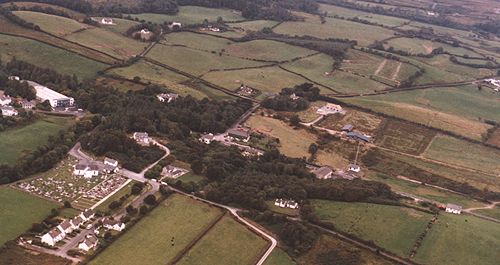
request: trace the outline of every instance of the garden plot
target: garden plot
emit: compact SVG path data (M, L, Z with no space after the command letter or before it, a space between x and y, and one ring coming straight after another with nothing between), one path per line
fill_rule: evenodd
M385 123L377 136L377 144L389 149L414 155L418 155L425 151L436 134L436 132L421 126L417 126L413 124L389 119Z

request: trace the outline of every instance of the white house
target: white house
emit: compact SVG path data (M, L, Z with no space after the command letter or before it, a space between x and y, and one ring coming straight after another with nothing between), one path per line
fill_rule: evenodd
M85 212L80 213L79 217L83 219L84 222L90 220L93 216L94 218L95 213L92 210L88 209L84 211Z
M74 228L70 220L64 220L64 221L60 223L57 227L60 231L66 234L68 234L72 232Z
M41 242L46 244L50 246L54 246L54 245L65 237L65 233L64 233L57 228L54 228L47 233L42 236L41 238Z
M82 176L85 178L91 178L99 175L99 169L97 165L90 165L82 164L78 164L74 166L74 169L73 174L77 176Z
M199 142L202 142L206 144L210 144L214 139L214 135L211 133L207 134L205 134L201 136L199 140L201 141Z
M326 105L320 108L316 111L317 114L324 115L334 114L338 113L342 113L343 111L342 107L340 105L329 103L326 104Z
M9 80L13 80L20 81L20 77L18 76L9 76L8 78Z
M104 171L107 173L114 173L118 172L118 161L115 160L107 157L105 157L104 162Z
M88 235L83 242L81 242L78 246L78 248L86 252L87 252L92 249L93 249L97 246L98 242L98 238L93 235Z
M125 224L122 222L110 219L111 218L105 218L103 221L103 227L110 230L121 231L125 229Z
M141 145L148 145L150 144L150 140L147 132L134 132L133 137L134 140Z
M445 212L450 213L457 214L461 214L462 210L462 206L457 205L449 203L446 206Z
M169 24L168 27L171 30L177 30L181 28L182 26L183 25L179 22L173 22Z
M316 178L321 179L328 179L332 178L333 171L330 167L326 166L323 166L311 172L314 174L315 174Z
M106 25L113 25L114 23L113 24L113 19L111 18L102 18L100 22L101 24Z
M277 199L276 198L274 205L279 207L282 208L286 208L297 209L299 207L298 203L293 200Z
M354 172L358 173L356 172L360 172L360 167L358 165L354 164L350 164L348 167L348 171Z
M9 105L12 101L10 96L2 95L0 97L0 105L2 106Z
M0 106L1 114L4 116L16 116L18 115L18 111L14 108L10 106Z
M173 101L178 98L178 94L172 93L163 93L156 96L159 101L161 102L165 102L170 103L172 101Z

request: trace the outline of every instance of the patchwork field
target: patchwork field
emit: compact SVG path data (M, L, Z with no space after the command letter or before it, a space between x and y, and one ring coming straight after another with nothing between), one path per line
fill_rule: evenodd
M400 50L408 52L414 54L429 54L435 49L441 47L447 52L457 55L463 56L478 57L482 57L481 55L473 51L460 47L455 47L443 43L435 42L429 40L425 40L416 38L397 38L388 41L384 46L387 48L392 47L396 50Z
M37 6L44 8L52 8L52 9L61 11L67 14L72 18L78 20L83 20L86 16L85 14L66 8L61 6L49 4L38 2L31 2L27 1L25 2L21 1L17 1L13 4L18 7L23 8L31 8ZM6 6L12 4L9 2L0 5L1 6Z
M277 21L263 20L256 20L252 21L247 21L235 23L229 23L230 26L235 29L242 29L246 32L253 31L259 31L266 27L270 28L274 26L279 23Z
M42 118L30 124L20 127L9 129L0 133L0 158L0 164L4 164L14 163L22 156L34 150L39 146L46 144L50 136L56 135L59 131L66 128L72 124L72 118L67 118L52 116L43 116Z
M321 121L318 125L326 128L340 131L344 125L348 124L352 124L355 130L370 134L376 131L382 121L382 118L376 116L368 113L348 108L344 108L347 114L343 115L337 114L333 115L329 115Z
M322 220L332 223L336 228L348 233L352 233L366 240L372 240L374 243L395 253L404 256L408 256L410 251L418 237L423 231L432 217L432 215L409 208L376 204L335 202L329 201L314 200L313 203L317 216Z
M239 12L232 10L218 9L212 8L208 8L196 6L180 6L178 14L174 15L154 14L150 13L138 14L131 14L132 17L141 20L149 21L155 23L161 24L164 22L173 22L171 21L179 22L185 25L196 24L201 24L205 18L210 22L215 22L218 17L222 17L226 21L239 21L244 19Z
M95 258L88 264L101 264L134 265L139 264L148 265L152 265L168 263L218 217L222 212L218 209L180 195L173 195L162 203ZM141 247L138 247L138 242L140 242ZM170 243L173 239L174 244Z
M387 60L385 58L371 54L356 50L349 50L346 54L346 59L343 60L341 68L345 70L367 76L374 75L377 70L382 63Z
M33 223L41 221L49 215L52 208L59 207L56 203L45 200L11 188L4 187L0 187L0 200L2 203L0 207L0 222L2 225L0 229L0 247L7 241L12 240L30 228Z
M245 264L252 265L258 260L268 244L268 242L230 217L225 216L221 219L211 230L198 241L196 245L187 252L177 264L184 265L195 265L218 264L222 265Z
M108 65L94 61L71 52L48 45L44 43L24 38L0 34L0 58L4 61L10 61L14 56L17 59L25 61L41 67L50 67L59 73L71 75L75 74L79 78L84 79L94 77L98 71L104 69Z
M219 52L225 48L229 45L233 43L232 41L208 35L200 34L189 32L174 32L164 36L163 40L160 42L163 44L185 46L191 48L198 49L211 52L212 51Z
M396 120L386 119L376 138L376 143L382 147L401 152L416 155L418 155L425 151L436 134L437 133L424 127L420 127L414 126L409 123L402 122Z
M500 171L500 151L492 148L488 148L477 144L473 144L465 141L445 136L439 135L434 139L429 147L424 154L425 157L448 163L475 169L485 172L494 173L498 174Z
M394 17L379 15L372 13L365 12L357 10L340 7L332 5L320 4L319 10L322 12L327 12L327 16L335 16L347 18L357 18L369 21L373 23L376 23L392 27L402 25L410 21L405 19Z
M441 68L450 73L457 74L461 75L470 79L477 79L496 74L493 69L480 68L474 68L462 65L456 64L450 61L450 56L444 54L442 55L438 55L431 58L425 58L421 57L416 59L429 65L437 68Z
M243 58L249 58L258 60L271 61L286 61L317 53L314 51L280 42L267 40L255 40L241 43L235 43L228 46L225 50L226 53L232 56Z
M14 14L24 20L33 23L38 26L44 31L58 36L63 37L77 31L85 29L89 27L88 25L80 23L72 19L59 16L42 13L38 12L24 11L15 11Z
M471 216L464 215L442 214L427 235L424 240L415 258L416 262L428 264L454 264L458 265L479 264L483 265L490 264L496 264L500 258L500 253L497 248L500 244L500 227L498 224Z

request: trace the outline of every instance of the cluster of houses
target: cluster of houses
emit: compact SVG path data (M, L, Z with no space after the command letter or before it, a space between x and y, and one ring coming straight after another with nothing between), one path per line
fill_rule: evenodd
M240 149L244 157L250 157L261 156L265 153L262 150L245 145L233 142L235 140L240 142L247 143L251 140L251 130L241 126L237 126L239 127L232 128L228 130L226 135L221 137L222 136L216 136L211 133L203 134L199 139L199 141L206 144L210 144L214 141L218 141L226 145L234 145Z
M276 199L274 203L275 206L282 208L298 209L299 208L299 204L293 200L277 199Z
M65 220L59 224L59 225L48 232L41 237L41 242L53 247L58 242L65 238L68 234L72 233L76 229L77 229L86 222L93 218L95 214L92 210L88 209L86 211L82 212L77 216L70 220Z
M7 95L3 94L2 90L1 92L0 90L0 112L2 116L10 116L8 117L16 116L19 114L17 110L11 104L16 103L26 110L31 110L36 107L34 106L36 105L34 101L28 101L24 99L15 100L11 97Z
M244 96L251 96L255 94L256 92L256 90L243 84L242 83L237 91L238 94Z

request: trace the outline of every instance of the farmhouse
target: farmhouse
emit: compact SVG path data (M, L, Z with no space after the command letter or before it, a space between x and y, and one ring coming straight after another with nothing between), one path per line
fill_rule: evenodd
M54 245L65 237L65 233L61 231L57 228L54 228L47 233L42 236L41 238L41 242L46 244L50 246L54 246Z
M462 208L461 206L449 203L446 205L445 212L450 213L457 214L461 214L462 210Z
M14 108L10 106L0 106L1 114L4 116L16 116L18 115L18 111Z
M27 81L29 85L33 87L36 91L36 96L39 100L43 102L47 100L48 100L50 104L53 108L58 107L66 107L73 106L74 104L74 99L70 97L68 97L62 94L48 88L32 81Z
M10 96L2 95L0 95L0 106L2 106L9 105L12 101Z
M360 167L358 165L354 164L350 164L348 167L348 171L353 172L360 172Z
M93 217L94 217L95 214L92 210L88 209L83 212L81 213L80 214L79 216L84 222L89 220Z
M326 105L320 108L316 111L318 113L316 114L325 115L340 113L343 113L343 110L341 106L339 105L334 104L330 103L327 103Z
M301 97L298 96L294 93L290 95L290 99L293 101L297 100Z
M22 108L26 110L30 110L34 109L36 105L34 101L28 101L23 99L23 100L20 101L20 104Z
M104 172L108 173L114 173L118 172L118 161L115 160L107 157L105 157L104 162Z
M348 124L344 125L341 129L341 131L346 132L351 132L353 130L354 126L351 124Z
M90 165L82 164L78 164L74 166L74 169L73 174L77 176L82 176L85 178L89 178L100 175L99 174L99 169L97 165Z
M239 140L244 142L248 142L250 139L250 130L246 128L240 127L236 128L233 128L228 130L228 136L232 137L231 138Z
M103 221L103 227L110 230L121 231L125 229L125 224L119 221L114 220L109 218L105 218Z
M243 84L241 84L238 90L238 94L241 95L246 96L250 96L256 92L255 90L250 87L246 86Z
M201 143L202 142L206 144L210 144L214 139L214 135L211 133L207 134L202 135L199 139Z
M86 252L96 247L98 243L98 238L93 235L88 235L85 240L78 245L78 248Z
M293 200L276 199L274 205L279 207L282 208L286 208L297 209L298 207L298 203Z
M114 23L113 24L113 19L111 18L102 18L100 22L101 24L106 25L113 25Z
M328 179L332 178L333 171L330 167L324 166L313 171L312 173L315 174L316 178L321 179Z
M156 96L159 101L161 102L165 102L170 103L172 101L173 101L178 98L178 94L172 93L163 93Z
M133 138L138 144L148 146L150 145L150 140L147 132L134 132L133 137Z
M356 140L367 142L370 142L371 138L370 136L365 135L358 132L349 132L345 135L350 138Z

